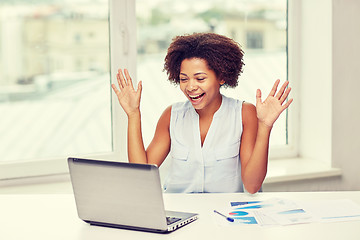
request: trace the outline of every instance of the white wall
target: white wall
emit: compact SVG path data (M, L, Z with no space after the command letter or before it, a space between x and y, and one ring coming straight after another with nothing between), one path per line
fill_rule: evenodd
M300 191L333 190L360 190L360 179L359 175L360 165L360 107L358 96L360 89L360 0L332 0L332 4L327 0L302 0L303 10L316 9L316 12L310 10L310 14L302 15L304 21L313 24L304 26L302 34L301 56L304 66L301 76L302 85L301 102L300 131L301 137L300 152L303 156L326 161L330 158L332 166L341 168L343 173L341 177L272 184L263 189L269 191ZM325 92L325 98L319 99L316 92ZM332 21L327 22L330 13ZM330 86L325 82L331 82Z
M340 185L342 189L360 190L360 179L359 175L360 167L360 103L359 99L360 81L360 1L356 0L333 0L333 7L333 74L333 113L332 117L333 121L332 128L333 135L332 140L332 153L334 166L341 167L344 173L343 178Z

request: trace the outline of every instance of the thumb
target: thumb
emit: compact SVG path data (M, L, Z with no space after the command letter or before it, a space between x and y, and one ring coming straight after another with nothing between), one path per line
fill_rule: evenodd
M262 103L261 100L261 90L259 89L257 89L256 94L256 103L257 105Z
M137 90L138 94L140 94L141 96L142 90L142 81L139 81Z

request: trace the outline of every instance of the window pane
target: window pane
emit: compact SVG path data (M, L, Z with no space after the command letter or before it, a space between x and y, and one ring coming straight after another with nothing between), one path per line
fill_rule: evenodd
M1 1L0 6L0 154L0 161L31 160L64 157L72 155L106 152L112 151L109 58L108 5L107 1L76 0L72 1L33 1L20 0L16 1Z
M138 45L137 68L137 78L143 81L143 96L142 106L144 142L148 143L152 138L157 121L164 109L171 104L178 101L185 101L186 99L178 88L167 82L166 73L162 71L167 48L174 36L178 35L212 31L230 37L239 42L245 52L244 60L245 64L244 71L239 79L239 85L234 89L222 89L223 94L255 104L256 89L261 88L264 100L276 79L287 80L287 0L199 0L195 1L173 0L158 0L154 1L136 0L138 32L137 41ZM283 145L287 144L286 114L284 112L278 120L273 129L271 139L271 145Z

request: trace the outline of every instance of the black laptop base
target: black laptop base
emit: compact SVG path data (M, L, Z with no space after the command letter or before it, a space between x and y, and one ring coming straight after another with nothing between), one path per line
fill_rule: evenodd
M107 227L121 229L139 231L143 231L148 232L165 234L170 233L169 231L165 230L160 230L145 228L129 226L116 224L105 223L90 221L84 221L86 222L90 224L90 225L103 227Z
M159 229L155 229L136 227L123 225L106 223L91 221L89 221L83 220L87 223L94 226L107 227L121 229L138 231L142 231L154 233L164 234L168 234L174 231L163 230ZM195 221L198 218L195 218L188 221L187 223L177 227L176 229L178 229L186 225L191 222Z

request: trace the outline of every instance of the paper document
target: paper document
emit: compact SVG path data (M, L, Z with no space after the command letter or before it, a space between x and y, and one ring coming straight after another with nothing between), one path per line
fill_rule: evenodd
M217 218L216 221L222 225L255 225L264 226L287 225L321 222L352 221L356 220L360 221L360 206L354 202L348 199L332 200L319 200L297 201L279 198L273 198L263 201L246 201L230 202L230 207L222 210L225 215L234 219L233 223L225 220L225 218Z
M313 201L303 202L302 204L307 211L311 212L315 215L319 217L320 221L325 222L347 221L360 220L360 206L352 201L348 199L343 199L339 200L329 200Z

